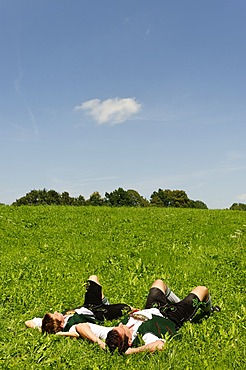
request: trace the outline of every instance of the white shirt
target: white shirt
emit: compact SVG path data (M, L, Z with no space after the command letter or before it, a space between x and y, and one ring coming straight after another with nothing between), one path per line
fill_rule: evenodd
M79 314L84 314L89 315L93 317L95 317L94 316L93 312L84 307L81 307L74 310L74 311ZM41 330L42 324L42 318L38 317L36 317L32 319L32 321L34 324L34 328L39 328L37 329ZM74 314L69 314L71 315L65 315L64 318L64 326L66 325L68 320ZM69 332L76 332L75 327L75 325L74 325L70 328Z
M126 325L126 326L131 327L132 327L133 331L132 337L132 341L134 341L137 336L139 327L143 322L144 321L140 320L137 319L137 315L142 315L148 318L148 319L152 319L153 314L157 316L163 317L163 316L157 308L151 308L149 309L145 309L137 311L134 313L134 317L130 317ZM142 338L145 344L149 344L154 342L157 340L161 340L165 343L165 340L158 337L151 333L146 333Z
M143 321L137 319L137 315L143 315L149 319L151 319L153 314L159 316L163 317L163 316L157 308L149 308L151 309L146 309L138 311L137 310L134 314L135 317L130 317L126 325L127 326L133 328L132 341L137 337L138 331L139 326L143 323ZM88 323L89 326L92 331L95 335L101 339L105 340L109 331L113 329L115 327L107 327L101 326L96 324ZM151 333L146 333L142 338L144 342L146 345L154 342L158 340L163 340L161 341L165 342L165 340L158 337Z
M38 317L34 317L31 321L33 322L34 326L34 328L37 328L41 330L42 324L42 318Z
M92 332L99 338L105 340L109 331L110 331L115 327L109 327L101 326L96 324L90 323L88 323L89 326Z

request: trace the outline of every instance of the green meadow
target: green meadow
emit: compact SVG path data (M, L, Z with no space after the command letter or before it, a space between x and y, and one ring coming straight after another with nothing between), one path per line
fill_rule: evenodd
M0 308L1 341L0 368L5 369L136 369L245 369L245 266L246 220L244 211L157 208L127 208L48 206L26 207L0 206L1 295L2 301ZM90 274L98 275L106 295L111 303L124 302L140 309L144 306L149 287L156 278L163 278L177 295L183 297L197 285L205 285L209 288L214 304L221 306L221 312L213 315L199 323L186 323L181 330L179 339L167 342L165 350L154 354L145 353L129 356L110 355L87 341L42 334L36 330L25 328L25 320L41 316L50 311L58 311L82 305L85 291L85 282Z

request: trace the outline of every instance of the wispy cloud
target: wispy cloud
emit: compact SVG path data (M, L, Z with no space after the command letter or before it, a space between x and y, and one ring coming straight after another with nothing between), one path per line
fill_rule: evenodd
M83 102L80 106L77 106L73 109L77 110L75 111L80 110L84 111L90 116L99 124L105 124L109 123L114 124L118 124L123 122L130 118L134 114L139 112L142 106L133 98L115 98L113 99L108 99L103 101L98 99L95 99Z
M19 74L15 81L14 82L14 87L16 91L18 94L19 95L20 95L21 85L23 77L23 74L21 70L20 69Z
M23 101L24 104L33 127L33 129L36 135L40 134L39 133L39 129L34 115L32 110L26 100L21 91L21 87L23 79L23 74L22 70L20 66L20 61L19 64L19 74L15 81L14 82L14 87L16 91L16 92Z
M125 17L123 20L124 25L125 24L128 24L130 22L131 18L129 17Z
M145 32L145 35L148 36L149 36L151 31L150 28L147 28Z
M245 159L246 157L246 152L241 151L237 150L231 150L227 152L227 158L232 161L236 161L238 160Z
M242 194L241 194L237 196L237 199L241 201L246 201L246 193Z

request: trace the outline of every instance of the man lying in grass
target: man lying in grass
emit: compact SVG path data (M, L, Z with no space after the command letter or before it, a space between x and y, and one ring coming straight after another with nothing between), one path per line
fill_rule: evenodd
M74 336L78 337L75 327L76 324L87 322L94 323L101 323L105 320L112 320L121 317L126 313L131 311L132 308L128 305L124 304L110 304L104 295L98 277L95 275L91 275L87 282L85 297L83 306L76 309L64 312L63 314L56 311L53 313L47 313L43 318L35 318L31 320L27 320L25 323L26 326L32 328L37 328L44 333L46 332L51 334L55 334L59 332L60 335L67 333L64 335Z
M124 353L128 355L135 353L146 351L152 352L163 349L167 336L175 336L185 322L192 319L200 307L208 316L213 310L219 310L219 307L212 308L211 300L208 289L204 286L197 286L184 300L174 299L172 303L167 297L168 288L164 282L158 279L151 286L146 302L145 309L130 314L127 319L126 323L122 323L115 327L105 327L90 323L82 323L75 326L77 333L82 337L99 344L102 349L106 349L106 345L113 353L116 349L120 354ZM106 338L106 344L102 341Z

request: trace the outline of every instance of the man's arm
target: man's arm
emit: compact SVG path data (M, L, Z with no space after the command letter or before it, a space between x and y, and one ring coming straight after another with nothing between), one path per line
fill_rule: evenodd
M106 346L104 342L97 336L93 333L88 323L82 323L75 326L76 330L79 335L80 336L94 343L98 343L101 348L105 350Z
M25 320L25 325L29 328L36 328L36 326L33 320L27 320L26 322Z
M79 336L80 335L76 332L65 332L59 331L61 332L57 332L56 335L65 336L71 337L75 337L78 338Z
M138 353L146 351L153 352L157 350L162 350L164 346L165 342L161 340L156 340L155 342L145 345L135 348L128 348L126 352L124 353L127 355Z
M25 321L25 325L29 328L33 328L33 329L37 328L40 332L41 331L42 321L42 319L40 318L36 318L29 320Z

